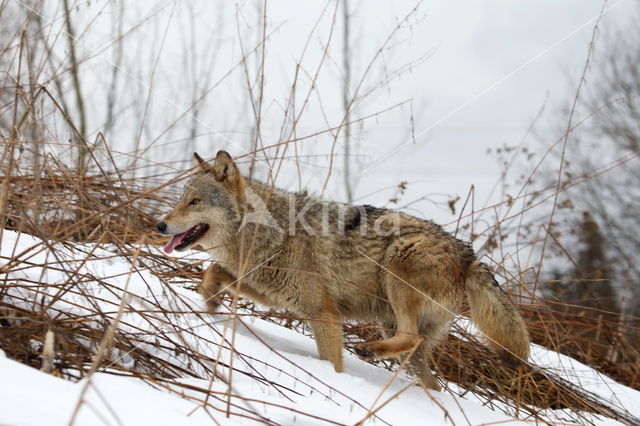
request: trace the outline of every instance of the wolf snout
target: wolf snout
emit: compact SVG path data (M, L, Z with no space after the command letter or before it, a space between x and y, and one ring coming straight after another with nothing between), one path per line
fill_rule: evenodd
M167 228L167 224L163 221L156 223L156 227L159 232L164 234Z

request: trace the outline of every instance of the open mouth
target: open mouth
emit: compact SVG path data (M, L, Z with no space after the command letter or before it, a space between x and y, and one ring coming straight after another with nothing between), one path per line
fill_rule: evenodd
M182 233L174 235L169 242L165 245L164 249L163 249L165 253L170 254L174 250L181 251L186 249L190 245L196 241L209 229L209 224L201 223Z

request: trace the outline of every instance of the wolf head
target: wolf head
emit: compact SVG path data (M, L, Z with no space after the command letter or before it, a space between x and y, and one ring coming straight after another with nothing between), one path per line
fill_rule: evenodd
M167 253L171 253L174 249L180 251L198 245L206 250L217 245L227 236L236 231L240 224L244 202L244 192L245 183L230 155L224 150L217 153L213 166L204 161L196 152L193 155L196 174L186 185L180 200L174 208L156 227L161 234L173 236L163 249Z

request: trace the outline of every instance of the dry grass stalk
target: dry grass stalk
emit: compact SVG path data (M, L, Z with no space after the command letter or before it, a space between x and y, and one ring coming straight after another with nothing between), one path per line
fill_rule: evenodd
M41 371L47 373L51 373L54 369L54 365L55 351L54 347L55 343L55 335L52 330L47 330L45 337L42 353L42 362Z
M33 143L27 136L28 119L38 102L48 102L77 138L82 134L46 90L25 91L17 79L10 135L0 134L3 143L0 203L0 228L36 236L41 242L24 252L11 251L11 255L0 260L0 346L10 358L47 371L57 371L70 380L80 380L97 371L139 378L151 385L187 397L211 413L266 421L258 411L248 408L253 404L264 404L319 420L330 420L271 402L250 400L233 387L231 373L248 377L286 397L300 392L264 377L257 368L251 370L232 365L210 354L233 350L237 359L272 370L280 368L238 351L210 314L195 310L175 288L194 286L202 274L202 264L160 255L156 247L163 240L151 232L154 221L175 197L166 187L184 176L158 175L147 178L127 179L138 170L120 170L107 146L90 149L79 172L65 165L62 155L45 155L39 150L37 174L23 161ZM636 422L621 407L601 399L562 379L558 374L529 365L516 369L504 364L473 335L460 328L437 350L434 361L440 377L491 402L498 401L511 412L542 422L548 421L547 410L569 408L574 421L587 422L584 412L596 413L628 423ZM520 305L528 322L534 343L565 353L632 387L639 388L638 350L617 333L617 319L576 316L559 304L534 299ZM91 262L96 249L107 250L115 258L125 259L132 265L128 276L145 270L160 280L173 308L169 309L152 295L144 299L144 309L131 310L140 321L135 323L124 315L125 298L116 301L97 298L89 289L89 283L107 294L122 295L122 288L109 281L122 276L97 276L82 272L80 265ZM234 320L242 324L244 316L257 316L306 334L302 320L288 313L260 310L247 301L221 299L235 313ZM52 284L31 278L9 278L10 274L33 267L33 258L40 252L48 252L47 262L34 265L66 276L63 283ZM344 324L348 348L359 341L377 338L380 328L369 324ZM331 400L333 394L349 397L307 372L314 379L308 382L292 378L306 389ZM184 378L225 380L224 374L211 376L214 364L228 371L225 392L184 382ZM175 315L195 315L214 338L206 338L201 331L180 327L170 321ZM376 407L363 407L356 399L349 400L373 417L386 401ZM61 151L79 148L61 142L50 148ZM609 343L607 347L588 338L595 332ZM301 139L292 131L290 141L277 143L285 147ZM384 361L378 365L397 370L399 363ZM342 124L328 133L349 124L348 114ZM640 330L640 326L635 318L631 329ZM34 341L45 347L42 356ZM268 346L256 333L254 338ZM155 351L144 350L151 345Z

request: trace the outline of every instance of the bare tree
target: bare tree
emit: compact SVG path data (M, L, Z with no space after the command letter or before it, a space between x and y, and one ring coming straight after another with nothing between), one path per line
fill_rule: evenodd
M79 63L76 52L76 39L71 19L71 9L68 0L64 0L65 22L66 34L68 42L70 66L70 71L72 79L75 96L75 100L78 114L78 133L73 132L73 139L78 150L77 163L77 170L83 170L86 163L86 157L88 150L85 139L86 135L86 115L85 111L84 98L82 93L79 75Z
M624 32L600 41L600 47L591 66L586 93L574 109L581 117L577 125L570 130L573 142L566 154L566 167L562 188L564 200L571 208L563 209L559 219L567 224L566 231L559 239L564 248L564 256L570 257L575 264L561 273L560 281L573 280L574 284L565 286L559 291L554 291L554 296L563 301L609 312L618 312L628 319L640 315L640 289L637 284L640 279L640 217L637 213L640 207L640 26L630 26ZM548 140L549 133L544 133L541 138ZM566 114L558 114L562 123ZM542 179L543 186L550 184Z
M343 81L343 95L342 97L345 120L345 124L343 128L344 132L344 179L347 201L352 203L353 199L353 182L351 178L350 168L352 143L351 132L351 108L350 94L351 72L351 50L349 2L345 0L342 3L343 33Z
M600 316L604 312L620 312L618 297L612 283L611 269L606 251L606 240L598 224L594 220L589 212L585 211L582 216L582 220L576 234L579 240L577 257L573 269L567 274L558 273L558 280L550 289L554 298L567 302L566 309L579 315ZM570 275L570 279L563 279Z

